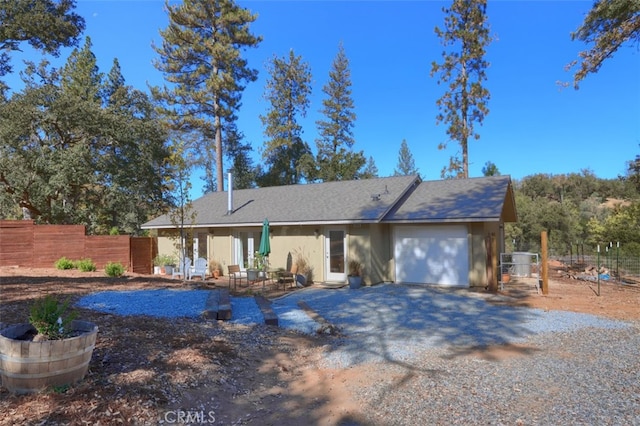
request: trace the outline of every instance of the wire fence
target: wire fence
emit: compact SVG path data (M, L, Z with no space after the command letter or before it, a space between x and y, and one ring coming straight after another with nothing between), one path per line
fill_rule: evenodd
M564 263L574 269L594 267L600 269L604 268L609 276L614 279L624 279L625 277L634 278L640 278L640 257L619 257L615 252L611 254L604 253L592 255L575 255L555 256L552 258Z

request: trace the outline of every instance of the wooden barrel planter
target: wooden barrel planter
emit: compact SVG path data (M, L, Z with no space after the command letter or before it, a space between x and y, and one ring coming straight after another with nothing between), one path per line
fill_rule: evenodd
M96 340L98 328L93 322L76 320L71 323L72 330L81 333L76 336L58 340L51 340L36 342L17 339L29 332L36 332L31 324L20 324L8 327L0 332L0 374L3 386L13 393L30 393L39 391L48 387L68 385L81 381L87 372Z

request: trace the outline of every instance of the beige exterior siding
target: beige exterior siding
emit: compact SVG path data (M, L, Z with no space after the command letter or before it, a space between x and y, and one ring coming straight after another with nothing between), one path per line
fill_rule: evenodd
M228 193L209 193L193 202L193 209L198 212L196 234L200 256L219 263L224 274L228 274L228 265L238 263L234 251L236 238L242 233L243 241L249 242L244 257L254 257L248 250L258 250L262 222L268 217L271 225L271 244L270 265L272 269L288 269L297 256L304 257L311 271L309 278L315 282L340 281L347 276L349 261L355 259L363 263L364 283L368 285L384 282L415 282L431 281L447 285L487 286L487 274L485 237L494 234L497 242L496 255L504 250L504 222L517 222L516 208L510 177L505 176L423 182L418 175L382 178L234 190L234 208L231 215L227 210ZM177 233L168 215L162 215L144 224L142 228L157 231L159 253L177 256L174 240L168 237ZM335 271L326 273L326 240L328 232L336 239L343 230L345 237L345 273L336 272L339 259L333 259ZM442 250L428 241L451 246L452 250ZM428 255L430 263L420 264ZM455 249L464 245L466 252ZM408 243L395 243L397 238Z
M220 264L222 271L221 271L224 276L228 275L228 267L231 263L231 255L232 251L231 246L232 241L229 235L230 229L228 228L214 228L210 230L208 239L209 239L208 245L209 249L208 253L210 263L213 259Z
M349 272L349 261L354 260L359 261L363 266L363 284L370 284L371 282L370 278L372 269L371 264L371 248L369 230L369 225L351 225L347 231L347 250L346 269L347 275Z
M395 281L394 240L391 224L363 224L346 226L347 249L346 268L350 260L355 259L364 264L363 284L368 285ZM301 226L271 226L270 233L271 253L269 257L270 269L287 269L299 254L305 258L310 268L310 274L308 278L315 282L325 281L325 249L324 228L319 226ZM492 233L497 237L499 254L502 228L500 222L472 222L468 226L469 266L469 287L483 287L488 284L487 277L485 238ZM207 239L208 261L215 260L221 264L223 275L228 274L228 265L234 264L234 239L238 232L243 231L254 232L256 251L259 244L258 238L261 228L257 227L234 229L226 228L211 228L204 232L201 228L198 232L202 235L206 233ZM175 238L170 238L171 232L166 230L159 230L158 241L158 252L164 254L170 254L176 257Z
M501 224L497 222L485 222L481 223L478 222L470 224L470 270L469 281L471 287L484 287L488 285L487 268L487 252L485 243L485 239L492 234L495 235L497 243L497 253L494 255L499 256L501 249L501 244L502 240L501 233Z
M470 256L469 287L483 287L487 285L486 268L486 258L485 239L486 235L484 223L473 223L469 225L470 231Z
M158 253L173 256L177 262L178 255L178 251L175 246L176 239L172 236L176 235L175 230L158 230Z
M369 238L368 257L369 261L365 270L365 278L364 282L366 285L393 281L392 273L394 266L392 252L392 244L390 244L391 235L390 230L390 226L386 224L369 225Z

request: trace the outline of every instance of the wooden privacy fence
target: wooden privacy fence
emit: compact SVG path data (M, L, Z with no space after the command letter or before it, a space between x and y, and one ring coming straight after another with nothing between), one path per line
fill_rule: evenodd
M33 220L0 220L0 266L16 266L40 268L52 268L57 260L64 256L73 260L88 258L94 262L97 268L102 269L109 262L120 262L128 271L143 274L151 274L153 270L152 260L157 252L157 241L150 237L132 237L127 235L107 236L87 236L84 225L35 225Z

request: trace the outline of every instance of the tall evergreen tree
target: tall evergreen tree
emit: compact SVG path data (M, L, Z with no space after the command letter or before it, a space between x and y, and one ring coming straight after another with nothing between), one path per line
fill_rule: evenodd
M484 166L482 170L483 176L500 176L500 172L496 164L490 161L487 161Z
M378 177L378 173L379 173L378 169L372 156L371 155L368 159L367 163L363 171L360 175L359 178L365 179L369 179Z
M102 86L104 123L101 130L107 143L102 144L101 162L98 166L98 170L104 170L106 183L103 187L101 210L105 212L105 220L100 223L104 227L117 227L123 232L132 234L139 232L139 226L155 214L164 210L169 201L166 192L166 178L173 175L174 170L169 163L170 152L166 144L167 138L154 104L148 94L127 85L121 71L118 61L114 60L113 65ZM104 233L106 229L100 229L99 233Z
M243 136L236 128L226 131L229 136L226 155L231 164L230 168L233 178L233 187L237 189L245 189L255 187L256 179L256 169L253 164L251 156L252 149L250 144L242 142Z
M305 117L309 104L312 77L309 65L305 62L291 50L288 57L279 58L274 56L268 67L270 78L267 83L264 97L270 103L270 107L266 115L260 117L265 128L264 133L267 138L263 152L263 156L267 167L258 178L260 186L268 186L294 184L299 183L302 179L302 164L300 160L311 155L310 147L302 138L303 129L298 122L298 117Z
M85 37L85 43L79 48L74 49L68 58L65 64L60 71L60 86L64 93L76 103L78 108L84 108L91 110L101 107L101 85L104 77L99 71L97 63L97 59L91 49L92 45L90 37Z
M415 165L414 159L412 154L405 139L403 139L399 150L398 163L394 172L394 176L419 175L419 172Z
M329 81L322 89L327 97L322 102L324 108L320 111L326 119L316 121L320 138L316 140L317 152L314 177L322 181L331 181L355 179L366 162L363 152L353 152L352 148L355 142L353 135L353 128L356 117L351 88L351 76L348 59L341 43L329 74Z
M597 0L579 28L571 34L572 40L579 40L590 45L590 49L579 52L579 59L569 64L568 69L579 63L579 67L574 76L573 82L574 88L578 89L580 81L584 79L587 75L598 71L606 59L610 58L621 46L630 41L640 42L640 0Z
M154 48L160 57L155 63L156 68L162 72L169 85L162 88L153 88L154 97L162 102L174 128L189 132L198 131L203 139L193 149L197 155L196 161L205 168L205 186L223 191L223 134L236 120L235 112L241 107L241 95L247 83L257 80L257 70L251 69L240 53L245 49L257 46L262 39L249 32L249 25L257 19L249 10L240 7L232 0L187 0L174 6L166 2L170 22L168 27L160 33L163 38L162 45ZM216 176L212 176L215 168Z
M62 143L52 147L58 164L54 168L67 180L58 182L65 186L60 194L62 203L51 209L56 221L65 221L69 223L89 223L88 205L99 205L102 198L100 182L104 177L99 173L94 173L103 159L100 154L107 141L101 131L103 126L102 103L100 96L101 84L103 77L97 66L97 59L91 49L91 39L87 36L84 44L73 50L60 72L59 93L48 112L55 117L54 137ZM48 123L45 115L43 125L48 127ZM89 232L96 231L90 227Z
M486 0L453 0L451 7L442 9L446 15L444 29L436 27L435 31L444 46L451 49L442 53L443 62L439 64L435 60L432 64L431 76L439 74L438 84L444 83L449 90L436 102L440 110L436 118L438 124L443 122L448 125L446 132L450 141L455 141L461 146L462 158L452 155L449 165L444 167L441 173L442 177L454 177L469 178L468 142L470 138L479 139L480 135L474 130L474 123L482 124L484 118L489 111L487 105L490 95L483 83L486 79L485 69L490 65L484 58L486 47L491 43L486 14ZM438 149L446 149L448 142L439 143Z

